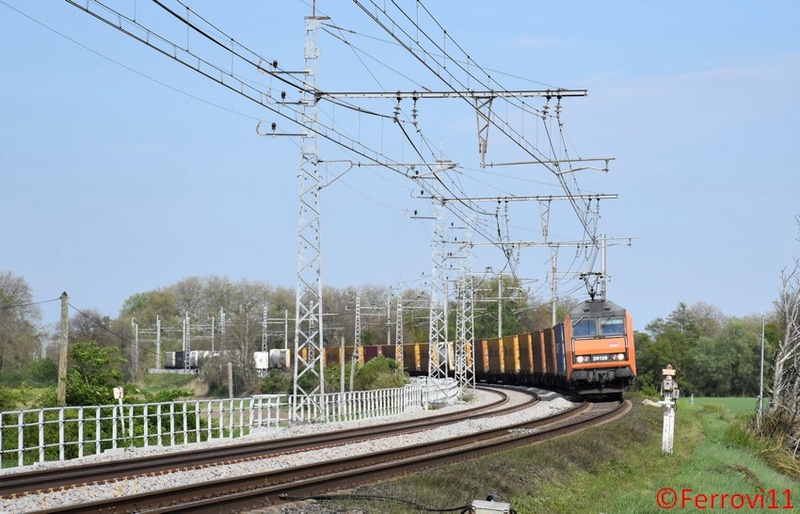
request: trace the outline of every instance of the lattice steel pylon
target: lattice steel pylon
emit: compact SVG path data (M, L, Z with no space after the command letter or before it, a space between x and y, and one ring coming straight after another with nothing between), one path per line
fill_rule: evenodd
M402 371L404 368L404 357L403 353L404 337L403 313L402 298L398 295L396 298L396 327L395 350L395 359L399 370Z
M357 292L355 302L354 342L353 351L351 358L350 377L350 390L352 391L354 387L354 379L359 358L359 350L361 346L362 327L361 320L361 313L360 292Z
M456 328L457 332L454 352L455 360L455 377L462 391L474 390L475 386L474 361L474 296L473 277L466 273L459 278L458 285L458 314Z
M190 360L191 350L191 341L190 318L188 312L185 312L182 325L182 347L184 354L184 361L183 365L184 373L191 373L191 364Z
M261 351L265 352L269 351L268 344L268 305L266 302L263 307L262 322L262 330Z
M447 378L448 365L446 308L447 296L446 291L447 280L445 270L446 246L444 224L444 202L440 189L438 181L434 180L433 210L434 214L434 232L432 238L432 269L429 320L429 367L428 374L430 378L439 379Z
M315 96L318 51L317 42L317 31L321 22L328 17L316 16L315 10L311 16L305 18L304 81L301 103L303 125L306 129L301 141L301 161L299 177L298 269L297 273L295 338L294 381L293 391L295 410L302 403L316 405L314 417L321 415L322 411L317 395L324 393L321 263L320 199L319 144L317 134L318 109Z
M464 242L458 249L459 256L463 257L457 292L457 297L459 301L456 325L455 358L455 377L462 391L474 390L475 386L474 359L474 296L473 277L471 273L472 261L472 220L469 221Z

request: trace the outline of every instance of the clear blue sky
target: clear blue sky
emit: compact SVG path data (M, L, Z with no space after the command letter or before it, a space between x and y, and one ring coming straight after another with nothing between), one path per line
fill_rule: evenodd
M795 215L800 211L800 3L790 0L761 3L740 1L610 2L424 2L452 39L447 39L415 2L399 0L411 19L419 21L425 34L458 60L466 50L476 76L490 70L494 82L507 89L588 88L589 96L562 101L565 140L571 157L614 157L609 173L588 170L574 174L583 193L619 194L619 199L602 202L599 232L618 238L635 237L632 246L613 246L608 249L609 298L633 311L636 328L670 313L680 301L709 303L731 316L768 313L779 291L779 275L800 253ZM0 0L2 123L0 127L0 230L4 239L0 268L26 278L37 300L56 298L66 289L73 305L116 316L126 297L192 277L216 275L293 287L296 281L299 147L298 138L257 136L255 124L276 122L284 133L299 130L276 115L142 45L64 1ZM413 212L431 214L430 203L415 198L416 184L392 171L333 162L324 166L322 283L338 287L371 284L421 286L431 268L430 221L410 219ZM320 33L319 87L324 90L446 89L433 73L408 57L353 1L317 0L318 10L332 18ZM419 102L419 124L434 155L460 163L453 180L474 196L561 194L550 173L530 166L479 168L475 114L463 100L428 100ZM307 2L187 1L192 8L246 47L290 70L303 69L303 17L311 12ZM392 122L322 104L320 120L398 161L419 160ZM116 1L115 8L154 22L156 31L196 50L222 55L158 12L152 2ZM527 248L519 253L519 276L537 279L532 290L546 302L550 254L547 248ZM519 239L541 240L540 212L535 204L515 205L503 224ZM573 275L587 265L575 249L559 250L560 291L581 297L584 291ZM572 210L560 205L551 212L551 239L565 241L579 237ZM534 145L547 144L542 130L498 102L496 115L516 125ZM496 131L490 132L488 162L527 160ZM503 269L504 259L496 249L477 248L472 269ZM324 161L358 160L351 154L323 140L319 152ZM286 86L233 65L265 91L278 91ZM391 116L394 102L371 100L358 104ZM58 319L58 303L43 305L46 322ZM403 117L410 117L411 104L403 102Z

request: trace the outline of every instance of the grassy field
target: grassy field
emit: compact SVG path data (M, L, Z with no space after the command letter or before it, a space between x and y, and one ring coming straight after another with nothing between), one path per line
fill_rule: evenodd
M625 418L568 437L489 456L466 463L444 466L422 473L360 488L352 493L388 499L336 501L338 506L350 512L401 514L426 511L419 509L454 509L493 493L502 501L510 502L517 513L638 513L719 511L726 512L783 510L790 505L800 510L800 468L794 467L795 479L777 472L756 455L769 458L773 451L749 437L733 412L752 412L753 398L741 403L736 399L695 399L695 403L682 402L677 413L674 454L664 455L661 451L662 412L660 408L642 405L642 396L629 396L635 407ZM726 508L720 508L723 494Z
M693 399L696 406L704 406L712 404L721 406L734 415L746 415L755 413L758 401L758 398L738 397L721 398L709 397L698 397ZM679 400L681 406L691 403L691 398L685 397Z

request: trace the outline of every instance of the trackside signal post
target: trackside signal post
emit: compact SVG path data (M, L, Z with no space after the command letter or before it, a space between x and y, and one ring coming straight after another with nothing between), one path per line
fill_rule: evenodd
M678 385L675 379L676 371L669 363L662 371L663 380L661 387L661 395L663 399L659 402L663 407L662 451L662 453L673 454L674 427L676 408L676 402L679 397L679 390Z

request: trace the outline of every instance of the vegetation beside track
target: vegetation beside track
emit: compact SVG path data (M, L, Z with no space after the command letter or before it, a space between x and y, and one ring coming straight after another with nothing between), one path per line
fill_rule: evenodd
M736 416L719 404L698 400L694 405L682 400L676 418L674 454L665 456L661 451L662 412L660 408L643 405L641 395L628 395L635 408L624 418L571 436L425 472L357 489L352 496L370 495L374 499L337 501L337 506L351 512L400 514L422 512L415 505L433 509L446 509L469 505L475 499L484 499L490 494L510 503L517 513L599 513L693 512L703 506L701 494L752 495L765 494L765 508L770 504L769 492L774 489L776 505L786 507L788 489L794 508L800 508L800 466L779 449L757 441L744 429L746 422L743 414ZM678 502L672 509L660 508L657 502L657 493L662 487L676 490ZM733 512L743 509L708 509L711 503L705 503L706 510ZM691 499L682 504L681 495ZM375 497L393 499L382 502Z

